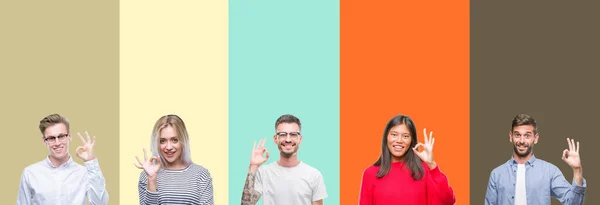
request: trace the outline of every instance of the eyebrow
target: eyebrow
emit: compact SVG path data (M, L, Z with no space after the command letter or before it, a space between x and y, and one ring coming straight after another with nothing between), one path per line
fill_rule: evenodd
M411 135L410 134L409 132L401 132L403 133L396 131L392 131L389 133L403 134Z
M533 134L533 132L529 131L526 132L522 134ZM521 133L517 131L513 131L513 134L521 134Z
M54 137L58 137L62 135L66 135L65 136L69 134L67 133L61 133L55 136L51 135L50 135L45 138Z

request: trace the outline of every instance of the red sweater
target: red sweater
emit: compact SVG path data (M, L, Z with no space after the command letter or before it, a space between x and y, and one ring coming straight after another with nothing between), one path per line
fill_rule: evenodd
M376 176L380 166L370 166L364 171L361 186L359 202L360 205L450 205L455 203L455 197L452 188L450 187L446 176L440 171L438 165L435 169L430 170L426 163L422 163L425 175L421 180L414 180L411 175L410 171L405 167L403 162L393 162L388 175L378 179Z

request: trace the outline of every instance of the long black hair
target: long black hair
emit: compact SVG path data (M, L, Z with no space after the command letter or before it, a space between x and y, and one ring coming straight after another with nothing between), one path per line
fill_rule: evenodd
M381 154L378 160L374 164L374 166L381 166L377 174L377 178L381 178L388 174L391 167L392 161L392 156L391 152L388 147L387 142L387 137L391 129L395 126L403 124L407 127L410 133L411 137L411 141L409 149L404 155L403 159L406 166L410 171L413 179L418 180L422 179L424 174L424 170L420 159L414 153L411 149L417 144L418 140L415 124L409 116L402 115L400 114L390 119L385 128L384 133L382 139L381 150Z

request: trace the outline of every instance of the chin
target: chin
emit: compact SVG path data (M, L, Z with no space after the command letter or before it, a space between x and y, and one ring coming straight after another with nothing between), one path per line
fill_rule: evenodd
M55 158L58 159L63 159L67 157L67 155L65 154L61 155L51 155Z
M288 157L294 156L296 153L295 151L289 152L282 151L281 153L285 156Z
M392 153L392 156L395 157L401 158L405 156L406 154L406 152L403 152L399 153Z
M173 158L166 158L166 161L169 163L173 163L177 161L178 157L177 156Z

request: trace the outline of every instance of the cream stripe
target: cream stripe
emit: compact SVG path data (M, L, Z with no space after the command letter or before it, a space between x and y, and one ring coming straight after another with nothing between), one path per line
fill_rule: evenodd
M161 116L167 114L177 114L184 120L191 138L192 161L208 168L213 178L215 200L216 204L228 204L227 197L228 184L227 175L228 107L227 38L228 34L227 1L120 1L120 191L121 195L120 204L138 204L137 182L140 171L132 165L136 155L142 156L142 148L149 149L150 135L154 122Z

